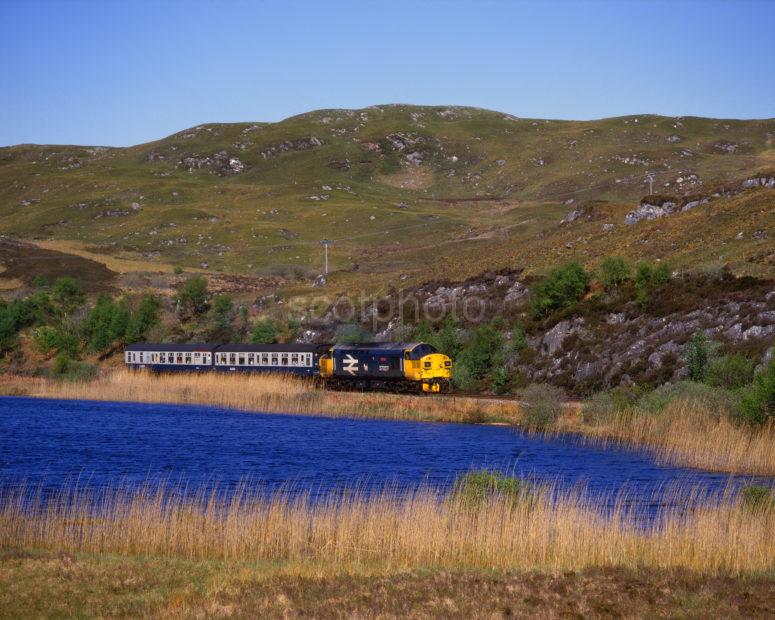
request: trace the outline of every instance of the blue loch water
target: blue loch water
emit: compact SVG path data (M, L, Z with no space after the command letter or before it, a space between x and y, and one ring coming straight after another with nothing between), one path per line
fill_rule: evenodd
M155 480L185 481L191 490L214 485L227 492L245 479L268 491L286 486L318 493L346 486L381 487L387 484L399 487L423 484L447 487L461 472L486 467L554 483L562 488L583 485L592 493L614 494L624 489L633 501L653 506L660 489L676 484L715 491L724 488L731 480L728 475L664 466L640 451L583 446L571 438L545 440L525 435L507 427L384 421L246 413L211 407L126 403L0 398L0 486L6 487L25 483L51 492L80 478L80 485L142 484Z

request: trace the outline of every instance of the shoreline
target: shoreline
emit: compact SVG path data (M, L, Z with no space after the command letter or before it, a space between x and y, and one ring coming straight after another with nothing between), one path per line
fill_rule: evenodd
M442 397L402 395L376 392L333 392L315 387L311 381L274 375L204 375L188 374L162 375L128 371L121 369L83 382L63 382L44 378L13 375L0 375L0 395L52 399L213 406L253 413L317 416L339 418L470 424L521 427L523 411L518 400L446 396ZM583 404L569 401L554 425L534 433L546 436L571 436L580 442L601 447L610 446L641 449L663 464L731 474L775 477L775 429L771 426L753 432L721 420L700 403L680 402L668 405L660 413L620 416L601 424L586 424L581 413Z

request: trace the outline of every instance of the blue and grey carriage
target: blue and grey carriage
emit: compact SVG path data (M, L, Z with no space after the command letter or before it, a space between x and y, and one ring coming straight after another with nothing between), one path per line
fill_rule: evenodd
M319 356L329 349L330 345L311 344L177 344L137 343L128 346L125 350L125 362L128 367L136 369L146 369L157 372L199 371L248 372L283 372L300 375L315 376L319 374Z

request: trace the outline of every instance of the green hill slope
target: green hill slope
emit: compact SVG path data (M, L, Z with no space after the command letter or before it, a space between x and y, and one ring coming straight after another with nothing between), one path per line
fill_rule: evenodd
M448 274L451 264L461 274L508 264L541 270L550 261L576 257L589 261L621 248L622 253L674 255L688 265L733 261L760 274L773 271L767 254L753 262L774 222L771 190L754 190L742 197L721 198L703 219L698 211L626 227L620 219L648 192L647 173L655 174L655 192L679 196L708 192L718 186L775 169L775 120L747 121L663 117L643 115L584 122L523 119L481 109L395 105L353 110L322 110L271 123L209 124L186 130L159 141L128 148L23 145L0 149L0 229L4 234L28 240L64 240L104 255L239 273L316 273L321 265L320 239L332 239L331 264L341 285L375 286ZM562 226L557 223L569 210L589 199L603 200L594 219ZM654 228L669 230L670 243L640 243L637 235ZM690 233L699 226L710 226L694 250ZM608 211L615 226L601 231ZM745 232L736 230L743 215L748 215ZM732 234L729 251L718 246Z

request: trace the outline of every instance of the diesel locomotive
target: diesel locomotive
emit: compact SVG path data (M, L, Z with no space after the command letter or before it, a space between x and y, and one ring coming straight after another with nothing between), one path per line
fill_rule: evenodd
M437 351L431 344L420 343L369 343L349 345L315 344L161 344L141 343L130 345L125 349L125 363L127 367L137 369L145 368L155 372L279 372L318 378L327 387L332 389L377 390L423 393L446 393L451 391L452 363L449 357Z

